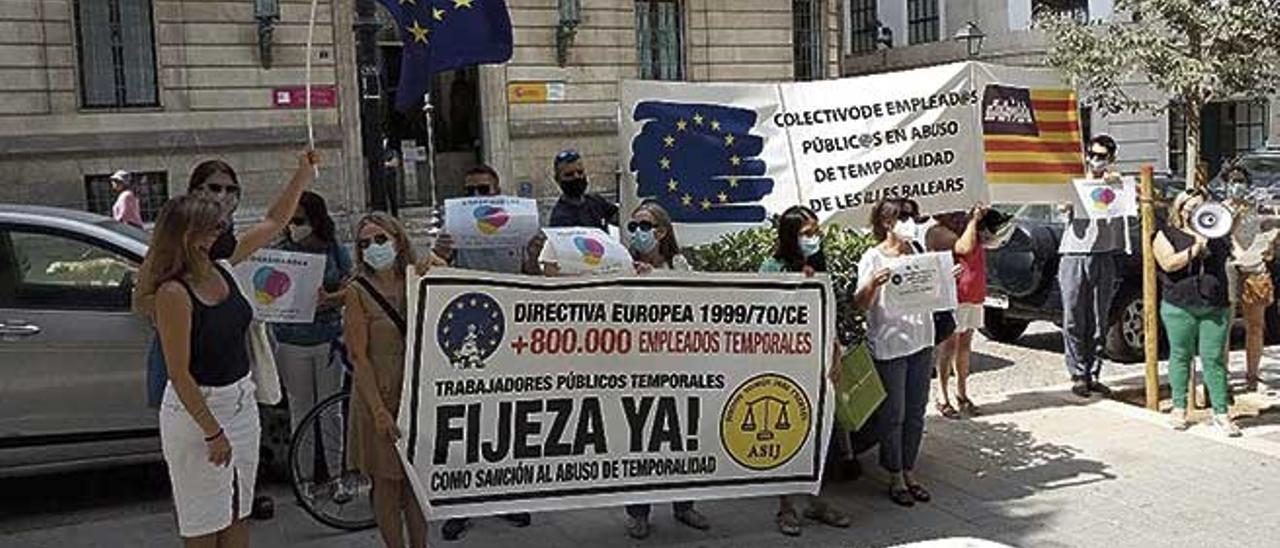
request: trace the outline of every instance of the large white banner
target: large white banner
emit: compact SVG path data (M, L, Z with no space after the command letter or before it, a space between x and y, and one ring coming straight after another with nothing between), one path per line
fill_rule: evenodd
M835 302L826 278L701 275L695 278L651 277L552 279L494 275L440 269L410 284L410 336L399 425L404 434L399 445L413 485L432 519L466 516L673 501L817 492L833 418L826 372L832 364Z
M620 144L623 168L622 195L627 211L644 199L656 200L673 215L682 243L701 244L725 233L764 224L769 217L799 203L814 209L823 221L866 227L871 206L882 197L914 198L926 213L967 210L980 201L1057 201L1070 199L1070 179L1083 173L1075 95L1054 71L1003 67L967 62L845 79L781 84L693 84L626 80L621 86Z

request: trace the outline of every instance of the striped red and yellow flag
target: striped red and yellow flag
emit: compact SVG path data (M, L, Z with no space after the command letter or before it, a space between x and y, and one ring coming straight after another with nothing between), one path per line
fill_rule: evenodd
M1081 132L1077 99L1074 91L1066 89L1022 89L990 85L984 97L983 117L986 176L988 184L1068 184L1074 179L1084 177ZM1024 107L1029 104L1030 118Z

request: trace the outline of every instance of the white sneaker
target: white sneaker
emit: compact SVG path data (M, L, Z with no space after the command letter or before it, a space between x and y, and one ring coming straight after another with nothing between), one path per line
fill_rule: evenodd
M1176 431L1184 431L1188 429L1190 425L1187 419L1187 413L1186 409L1178 408L1173 408L1168 416L1169 425Z
M1215 414L1213 417L1213 424L1221 432L1228 437L1238 437L1242 436L1242 432L1228 414Z

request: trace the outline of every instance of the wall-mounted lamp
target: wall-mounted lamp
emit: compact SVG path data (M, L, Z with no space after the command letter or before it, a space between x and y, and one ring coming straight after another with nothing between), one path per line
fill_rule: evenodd
M264 69L270 69L272 65L272 55L271 48L273 36L274 23L280 19L279 0L254 0L254 15L258 25L258 44L261 64Z
M578 25L581 23L581 7L580 0L558 0L558 7L560 19L556 34L556 45L557 59L559 66L563 67L567 65L569 47L573 42L576 35Z
M969 58L976 58L981 52L982 45L985 38L985 34L977 25L975 21L970 21L954 35L953 39L957 41L965 41Z

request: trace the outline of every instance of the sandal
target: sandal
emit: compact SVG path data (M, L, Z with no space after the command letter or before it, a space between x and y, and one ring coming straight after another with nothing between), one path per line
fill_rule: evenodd
M931 493L919 484L911 484L907 486L907 491L916 502L927 503L931 501Z
M891 487L889 493L890 499L896 504L903 507L913 507L915 504L915 498L911 493L909 489L898 489L895 487Z
M779 511L776 516L776 521L779 531L783 534L787 536L797 537L801 535L801 525L798 516L792 511Z
M939 413L944 417L950 419L960 419L961 417L960 413L948 403L940 403L936 405L936 407Z
M825 504L811 507L805 511L805 517L832 527L841 528L848 528L851 524L851 519L845 514L832 506Z
M976 416L980 414L977 406L972 401L967 398L963 398L957 397L957 403L959 407L959 411L970 416Z

